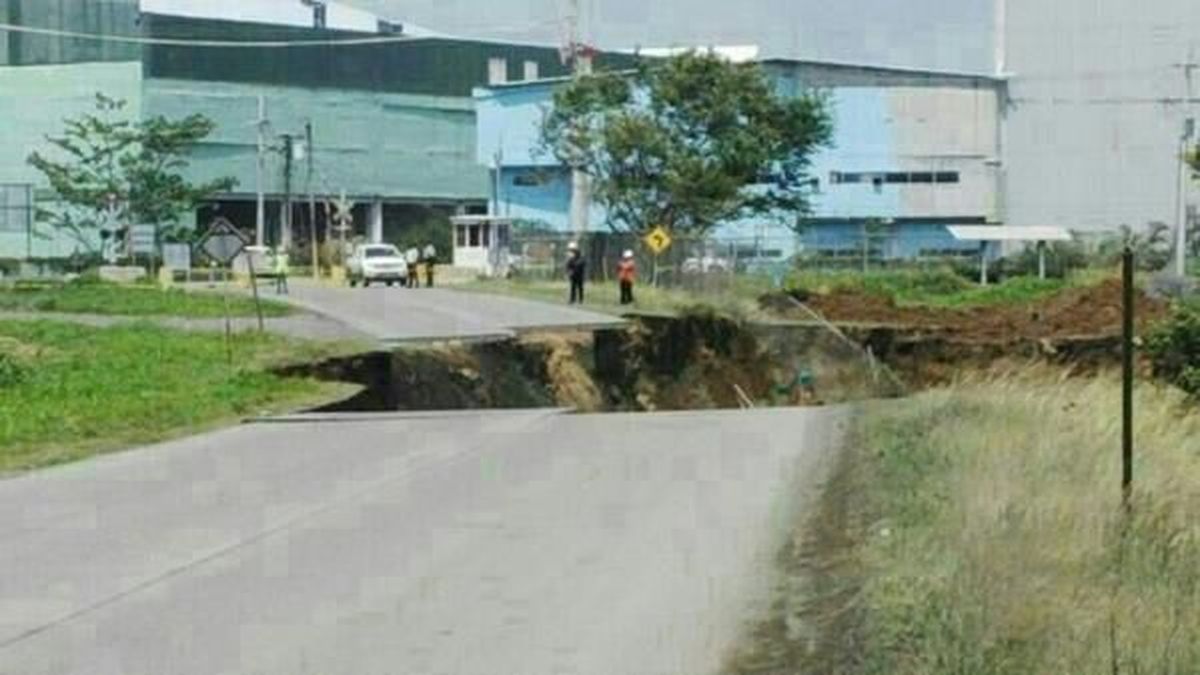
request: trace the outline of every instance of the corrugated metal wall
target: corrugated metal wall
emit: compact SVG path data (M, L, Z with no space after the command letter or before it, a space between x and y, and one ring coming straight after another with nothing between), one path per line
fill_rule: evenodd
M7 22L35 27L75 32L126 35L137 34L137 0L0 0L0 7L4 8ZM141 60L140 47L107 42L12 33L1 43L5 48L0 54L0 65L42 65L100 61L105 62Z
M455 98L345 91L317 91L295 87L260 87L246 84L147 79L145 85L145 114L177 118L196 113L206 115L219 125L213 135L193 152L191 175L201 180L229 175L239 179L238 194L252 194L256 185L256 133L257 101L260 93L266 98L272 144L278 146L283 133L303 138L305 121L313 122L317 192L337 195L342 189L357 197L379 196L388 199L483 200L489 192L486 169L475 162L475 113L470 101ZM265 191L274 194L283 193L283 166L281 154L272 152ZM300 160L294 167L294 191L302 191L307 161Z

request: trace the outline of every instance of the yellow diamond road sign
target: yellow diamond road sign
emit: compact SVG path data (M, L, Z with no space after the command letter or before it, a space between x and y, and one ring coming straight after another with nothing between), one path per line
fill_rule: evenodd
M670 247L672 243L672 239L668 231L664 228L660 226L651 231L644 237L644 241L647 246L655 255L659 255Z

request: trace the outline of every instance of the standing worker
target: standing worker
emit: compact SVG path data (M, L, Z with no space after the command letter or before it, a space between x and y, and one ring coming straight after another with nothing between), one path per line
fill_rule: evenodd
M633 289L636 278L636 264L633 250L626 250L623 255L622 259L618 264L617 274L620 288L620 305L629 305L634 303L634 298Z
M437 260L437 250L433 243L429 243L424 249L423 254L423 259L425 267L426 279L426 287L431 289L434 285L434 273Z
M408 249L405 254L405 259L407 267L407 275L406 284L408 288L418 288L420 283L419 278L419 271L418 267L420 259L420 253L417 247L413 246Z
M569 304L584 303L584 285L586 273L586 261L582 258L579 246L576 242L571 242L568 246L569 255L566 268L570 284L570 297Z
M289 262L287 251L281 247L276 249L273 259L273 275L275 278L277 294L289 294L288 284Z

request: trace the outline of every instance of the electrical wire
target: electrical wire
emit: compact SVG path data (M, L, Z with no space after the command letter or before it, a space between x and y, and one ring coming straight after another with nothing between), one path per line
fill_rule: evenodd
M161 38L89 33L34 27L4 23L0 23L0 31L13 33L127 44L150 46L170 46L203 48L268 49L306 47L329 47L386 44L416 41L424 38L396 35L324 40L233 41L225 40L206 40Z

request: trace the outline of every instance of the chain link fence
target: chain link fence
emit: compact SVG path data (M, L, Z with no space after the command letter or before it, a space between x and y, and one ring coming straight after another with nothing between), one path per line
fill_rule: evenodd
M626 251L632 251L643 283L666 288L685 288L693 290L719 290L732 284L737 277L748 275L777 277L780 283L792 267L798 242L792 235L751 238L673 237L670 247L656 255L636 234L592 233L579 237L566 233L514 234L510 251L510 267L512 276L537 280L564 279L569 244L576 241L588 263L588 275L593 282L615 281L618 264Z

